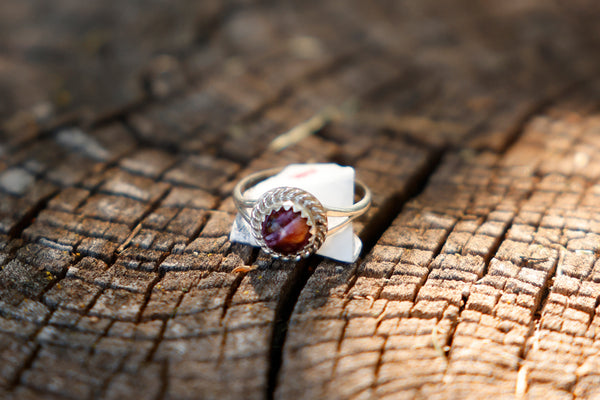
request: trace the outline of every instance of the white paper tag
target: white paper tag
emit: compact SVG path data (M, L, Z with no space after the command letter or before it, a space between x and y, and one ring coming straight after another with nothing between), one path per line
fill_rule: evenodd
M312 194L326 207L352 207L354 200L354 181L355 173L353 167L345 167L331 163L329 164L293 164L286 167L278 174L259 183L245 192L244 197L251 199L258 199L263 193L274 188L284 186L300 188ZM317 254L336 260L349 263L356 261L360 253L362 246L360 239L353 233L352 223L350 223L334 235L327 237ZM232 227L230 241L258 246L251 232L251 228L245 219L238 213ZM346 218L343 217L328 217L328 227L336 226Z

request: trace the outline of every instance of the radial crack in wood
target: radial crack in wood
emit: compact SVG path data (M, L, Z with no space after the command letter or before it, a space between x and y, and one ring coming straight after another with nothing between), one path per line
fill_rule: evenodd
M562 5L540 1L372 3L356 1L261 2L173 1L168 4L74 3L58 0L50 10L41 2L8 0L0 17L1 45L7 49L0 64L0 353L0 397L10 399L108 399L130 397L162 399L313 399L596 398L600 392L598 262L600 237L597 182L600 175L598 18L600 7L588 0ZM366 245L358 262L347 265L315 256L299 264L277 262L258 250L227 239L236 211L230 192L239 178L257 170L305 162L336 162L352 166L373 192L373 208L353 225Z

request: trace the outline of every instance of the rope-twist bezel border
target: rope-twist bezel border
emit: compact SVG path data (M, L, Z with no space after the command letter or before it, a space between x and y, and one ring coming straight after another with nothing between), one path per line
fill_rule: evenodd
M328 228L327 221L326 210L316 197L304 190L292 187L279 187L266 192L258 199L251 212L250 224L252 229L252 234L260 246L265 252L273 257L286 261L292 260L296 261L309 256L317 251L321 246L325 240ZM262 226L265 220L272 212L281 208L288 201L303 209L308 216L308 223L311 229L311 236L306 246L295 253L289 254L283 254L275 251L269 247L262 236Z

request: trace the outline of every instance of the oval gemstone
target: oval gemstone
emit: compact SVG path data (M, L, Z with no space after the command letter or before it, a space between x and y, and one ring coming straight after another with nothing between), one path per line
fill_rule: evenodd
M303 249L309 242L311 236L310 229L307 218L302 217L301 212L296 212L292 209L287 210L281 208L272 212L264 220L262 226L262 236L267 246L278 253L286 255L293 254Z

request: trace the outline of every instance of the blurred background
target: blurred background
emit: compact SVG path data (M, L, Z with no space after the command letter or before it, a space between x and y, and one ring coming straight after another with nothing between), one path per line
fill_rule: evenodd
M288 82L293 73L332 59L340 63L349 62L340 56L369 58L369 52L382 53L398 70L410 75L420 87L397 91L379 101L376 107L391 107L393 113L406 113L420 101L439 102L440 97L460 98L460 92L481 93L479 108L489 106L489 96L500 91L515 91L520 96L534 96L556 89L558 83L578 82L596 73L598 62L600 5L588 0L563 2L530 0L486 1L381 1L373 2L330 0L321 1L185 0L143 0L88 2L73 0L4 0L0 17L0 119L4 132L47 125L58 117L69 115L89 121L108 117L156 98L163 98L198 88L217 74L252 81L249 97L266 92L272 94ZM364 77L355 77L354 86L358 92L370 83ZM376 80L379 68L390 68L374 65L371 77ZM419 98L411 98L411 92L419 92Z

